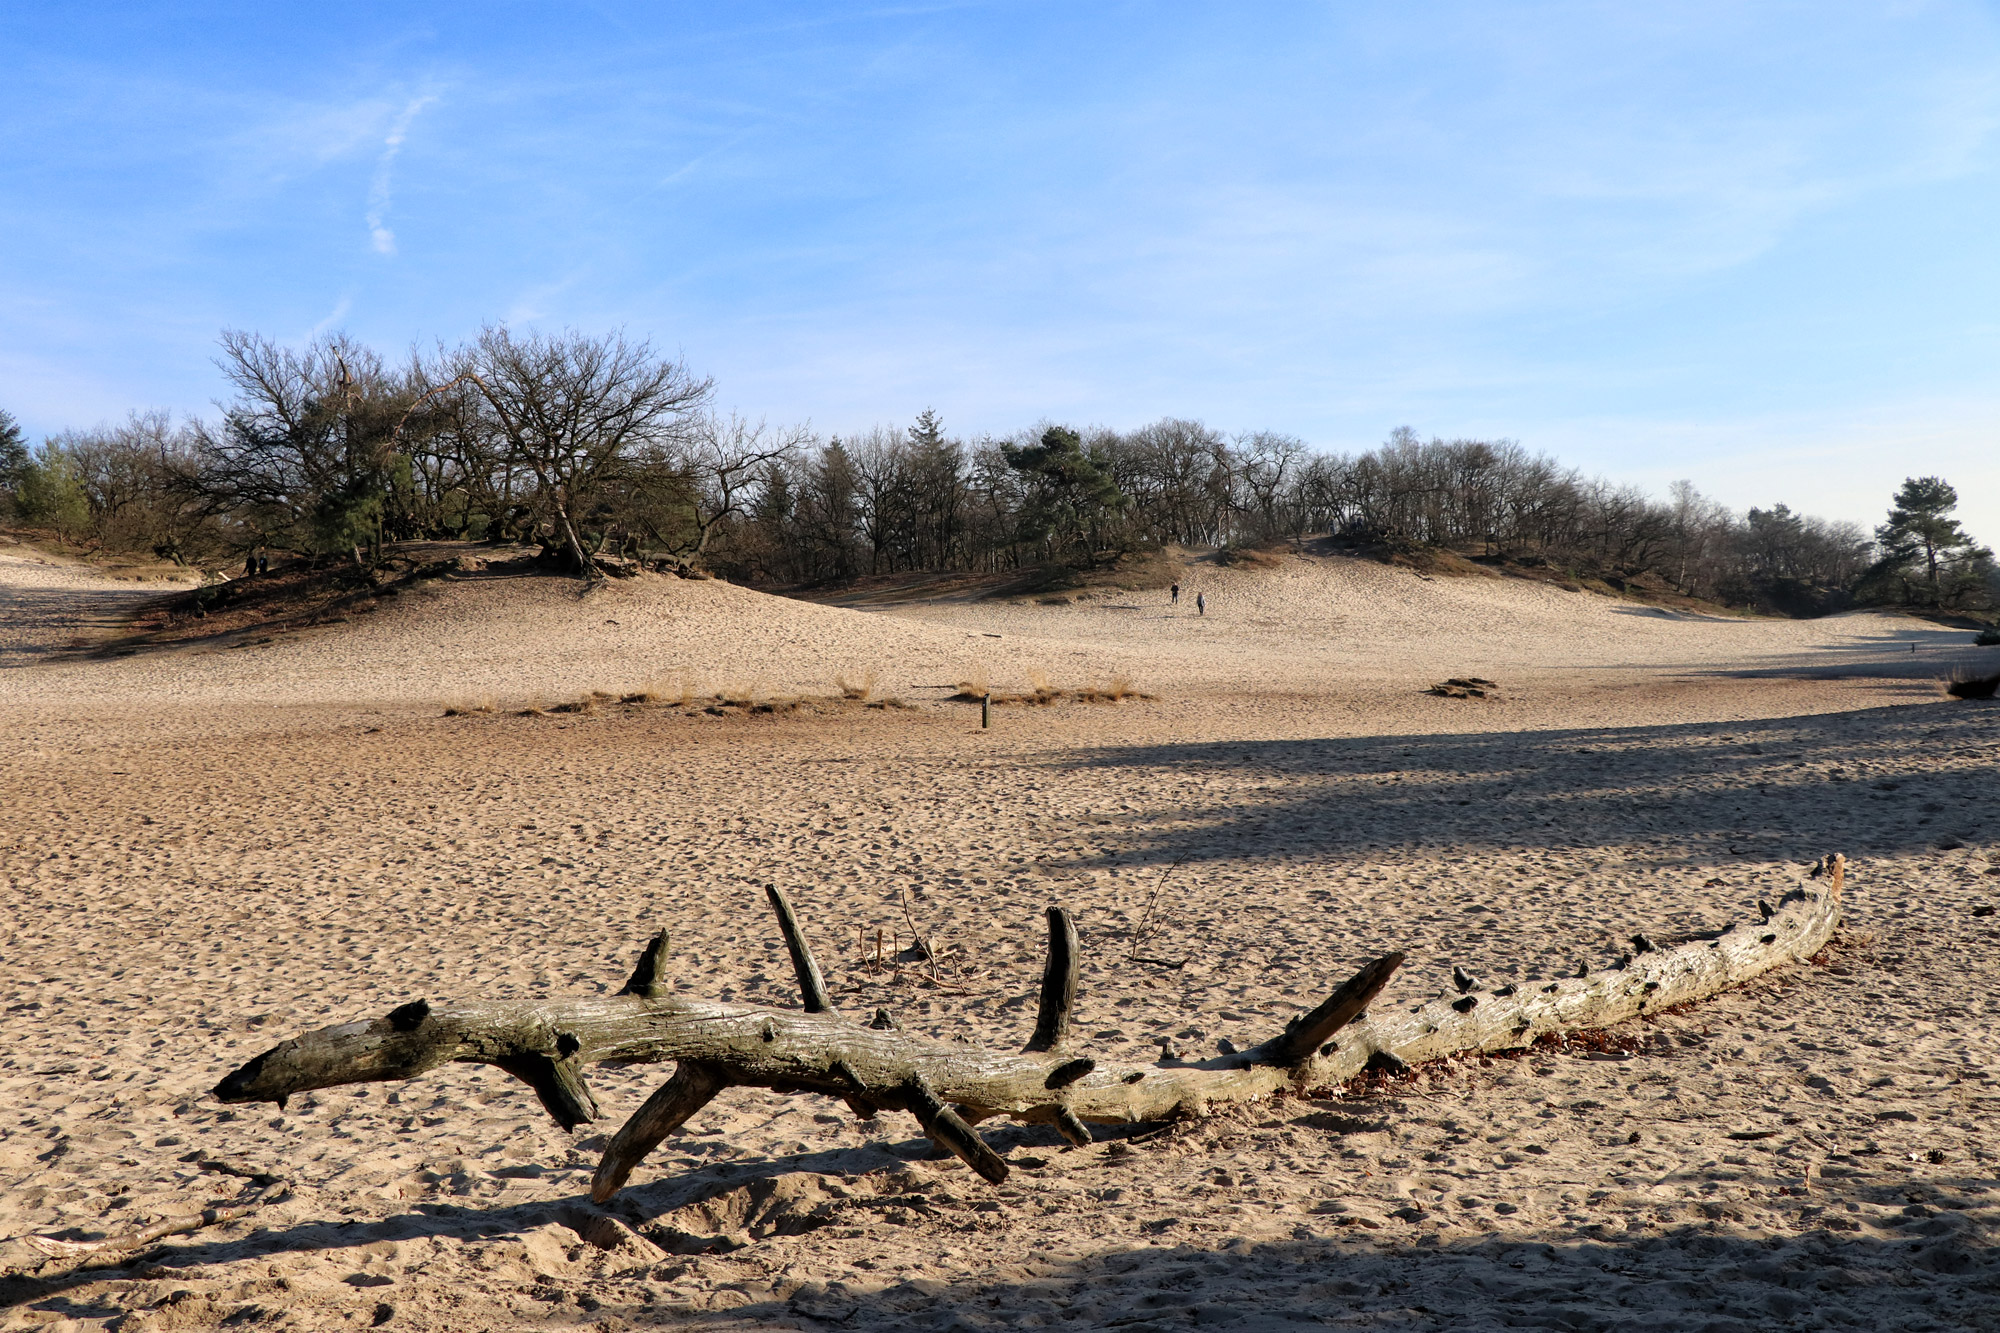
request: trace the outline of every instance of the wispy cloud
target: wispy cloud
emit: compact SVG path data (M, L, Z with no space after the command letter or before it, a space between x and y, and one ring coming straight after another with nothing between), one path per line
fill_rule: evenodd
M352 307L351 294L343 294L329 313L310 328L305 336L307 340L315 338L337 324L346 317Z
M374 251L384 255L396 254L395 235L386 222L391 206L392 170L413 121L424 108L436 100L434 96L426 95L412 99L397 116L387 135L371 181L365 218Z

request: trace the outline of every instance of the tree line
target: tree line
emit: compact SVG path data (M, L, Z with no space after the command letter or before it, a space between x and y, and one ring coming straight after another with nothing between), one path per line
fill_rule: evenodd
M444 538L526 542L577 573L592 574L616 557L678 560L748 581L803 586L914 571L1001 571L1093 565L1156 546L1232 547L1300 537L1332 538L1371 551L1444 547L1478 558L1555 566L1576 575L1640 578L1707 600L1805 615L1865 602L1971 609L1993 605L1994 559L1951 517L1958 496L1940 477L1910 478L1875 531L1774 506L1736 513L1679 481L1661 498L1595 477L1508 440L1425 439L1399 428L1379 447L1353 454L1319 451L1281 432L1228 433L1173 417L1128 432L1044 422L1006 437L958 438L928 409L909 425L825 438L804 427L777 429L714 411L712 381L623 335L522 334L494 325L463 345L414 352L397 365L339 333L288 348L250 333L225 332L216 361L229 392L216 419L173 422L165 412L136 412L120 425L62 432L30 448L11 418L0 412L0 492L16 521L92 548L146 551L191 565L231 560L259 550L368 563L390 542Z

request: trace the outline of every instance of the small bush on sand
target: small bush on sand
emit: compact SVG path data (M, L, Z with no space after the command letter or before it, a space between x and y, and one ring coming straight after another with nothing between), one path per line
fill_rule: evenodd
M1216 551L1214 558L1216 564L1228 567L1251 569L1268 569L1280 567L1283 563L1283 553L1279 550L1262 547L1235 546Z
M2000 626L1990 626L1980 630L1975 639L1975 646L1993 646L2000 645Z
M475 703L466 704L462 703L449 706L444 710L444 717L459 717L491 715L498 711L495 701L489 697L482 699Z
M873 699L877 683L877 673L872 668L863 672L857 680L851 680L844 674L836 676L835 683L842 699L867 702Z
M978 702L993 694L985 671L980 671L973 674L970 678L957 682L956 691L951 697L952 700Z

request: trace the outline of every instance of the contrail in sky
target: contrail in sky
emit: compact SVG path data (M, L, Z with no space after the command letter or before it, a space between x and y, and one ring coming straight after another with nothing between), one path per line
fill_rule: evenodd
M393 255L395 251L395 234L384 224L391 202L391 171L412 122L421 110L436 99L430 95L411 100L392 124L371 182L366 219L374 250L385 255Z

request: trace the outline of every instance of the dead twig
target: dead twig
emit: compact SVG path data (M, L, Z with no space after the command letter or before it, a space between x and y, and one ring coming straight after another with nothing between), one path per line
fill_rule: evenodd
M1164 890L1170 878L1185 862L1187 858L1184 854L1165 869L1149 894L1138 921L1132 932L1127 961L1177 970L1185 966L1190 958L1184 957L1177 962L1144 956L1139 952L1166 928L1167 922L1161 915L1160 906Z
M235 1221L274 1201L288 1191L289 1183L283 1178L265 1178L267 1183L259 1184L232 1203L204 1208L200 1212L175 1215L132 1232L93 1241L66 1240L58 1237L30 1234L20 1238L32 1249L54 1260L69 1260L72 1268L117 1266L128 1262L156 1242L172 1236L186 1234Z
M904 886L899 891L899 899L907 926L912 936L912 947L927 964L927 972L920 975L934 984L947 989L962 990L963 986L957 983L960 971L954 961L952 968L954 982L947 982L943 975L943 965L954 949L948 944L940 949L934 942L933 938L922 931L915 921L908 888Z

